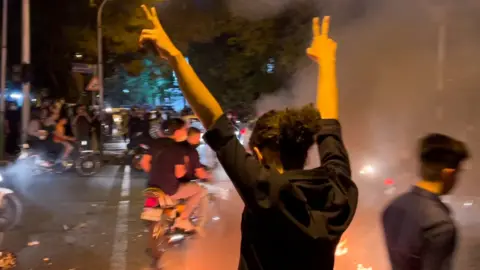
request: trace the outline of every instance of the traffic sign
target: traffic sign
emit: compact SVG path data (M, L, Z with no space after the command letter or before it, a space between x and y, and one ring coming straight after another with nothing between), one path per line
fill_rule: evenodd
M96 69L96 65L87 64L81 63L73 63L72 66L72 72L82 73L86 74L90 74L94 73Z
M99 86L99 81L98 76L97 78L96 76L92 78L86 88L87 91L99 91L100 85Z

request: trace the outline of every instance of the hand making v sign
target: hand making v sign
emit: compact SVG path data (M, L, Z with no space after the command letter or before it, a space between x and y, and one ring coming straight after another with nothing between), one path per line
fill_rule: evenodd
M307 55L319 64L334 61L336 60L336 53L337 43L329 37L330 19L331 17L327 16L323 18L321 27L320 28L319 18L315 17L312 24L313 38L311 45L307 50Z
M141 7L145 13L148 21L150 21L153 27L152 29L143 29L140 36L139 41L140 47L146 42L150 41L154 43L155 47L159 50L160 54L163 58L169 58L176 55L180 53L166 33L163 28L158 18L156 10L154 7L148 9L146 5L142 5Z

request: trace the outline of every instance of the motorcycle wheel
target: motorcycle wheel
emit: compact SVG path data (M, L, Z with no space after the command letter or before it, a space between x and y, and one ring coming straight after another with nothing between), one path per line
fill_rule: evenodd
M20 223L23 213L23 206L19 198L13 193L9 193L4 195L0 210L0 229L2 232L7 231L12 229Z
M169 239L168 233L170 229L168 224L164 221L160 221L158 222L152 222L149 227L150 243L151 254L155 258L159 258L170 248Z
M196 207L192 213L191 218L192 223L197 227L203 229L209 222L211 218L211 207L214 202L210 194L207 194L209 195L203 197L198 207Z
M82 155L76 160L75 165L76 171L78 175L86 177L87 176L91 176L97 173L98 173L99 169L100 169L101 163L97 155L92 154L88 154L86 155Z

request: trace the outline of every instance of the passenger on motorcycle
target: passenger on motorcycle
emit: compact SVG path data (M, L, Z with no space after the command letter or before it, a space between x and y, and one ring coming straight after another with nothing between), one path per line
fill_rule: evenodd
M40 117L40 110L33 110L31 115L31 119L29 123L27 132L28 136L27 142L31 148L37 150L41 152L43 152L45 144L44 142L47 137L48 133L43 128L43 124Z
M44 123L44 127L48 134L47 136L46 143L47 150L48 152L53 154L56 158L63 153L62 158L64 159L68 156L65 150L65 146L61 143L55 142L54 138L56 134L57 121L59 117L59 111L55 109L54 109L50 112L50 116L46 119Z
M66 125L68 121L66 117L60 117L56 126L55 132L54 135L54 142L62 144L64 147L64 152L63 159L66 159L70 154L73 151L74 147L72 144L76 139L73 137L67 136L65 133L65 125Z
M194 232L195 228L189 219L193 211L200 203L202 199L207 193L202 187L195 183L180 183L179 179L185 176L187 172L187 165L189 162L189 158L184 146L178 143L187 139L187 132L186 123L181 119L175 118L162 122L162 129L165 136L152 141L148 154L143 157L141 163L143 169L149 173L148 187L154 187L159 188L166 194L170 196L173 200L186 199L186 206L180 217L175 220L174 227L185 230L187 232Z
M185 148L189 161L187 165L187 171L185 176L178 180L182 182L188 182L195 179L208 179L209 175L200 161L200 157L197 148L200 144L201 131L193 126L188 129L188 136L186 141L180 142Z

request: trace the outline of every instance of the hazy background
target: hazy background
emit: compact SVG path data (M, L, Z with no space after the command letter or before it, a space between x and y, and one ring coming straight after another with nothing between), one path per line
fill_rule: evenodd
M341 118L347 145L350 150L354 166L366 162L378 162L398 165L400 158L413 160L417 138L429 132L443 132L466 141L471 148L474 156L478 147L478 103L480 99L478 84L480 80L480 30L480 3L474 1L362 0L322 1L323 13L332 16L331 35L338 43L338 76L341 95ZM302 60L290 87L280 90L274 95L262 96L256 106L260 111L303 105L315 100L317 66ZM232 0L230 7L235 14L253 19L271 16L281 11L288 2L301 0ZM445 24L444 53L444 65L439 65L439 29L441 24ZM444 84L442 92L438 88L439 81ZM468 166L474 169L475 157ZM467 172L468 178L476 177L472 172ZM443 75L439 74L440 66L443 70Z

